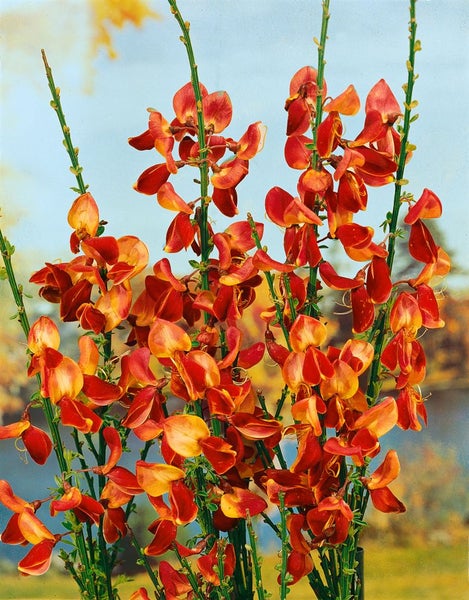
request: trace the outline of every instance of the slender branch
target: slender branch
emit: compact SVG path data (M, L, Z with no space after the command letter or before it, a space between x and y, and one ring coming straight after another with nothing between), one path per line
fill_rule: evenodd
M410 126L412 121L411 112L416 105L413 99L413 90L415 81L418 77L415 73L415 56L420 47L420 43L416 38L417 27L416 16L416 0L410 0L409 47L409 57L407 61L408 81L403 87L405 91L404 112L404 119L401 136L401 144L395 183L393 207L389 223L389 234L387 262L391 273L394 261L397 226L401 204L401 194L404 181L404 175L409 149L409 138ZM386 323L392 304L392 298L381 310L369 337L369 341L374 341L374 356L369 375L367 393L368 401L371 405L375 403L381 387L378 383L381 369L381 356L388 330Z
M41 50L42 57L45 68L47 80L52 97L51 106L56 113L59 121L64 138L63 142L70 158L71 164L70 170L75 176L78 188L73 190L81 194L85 194L89 186L84 183L82 175L82 168L79 163L78 158L78 148L74 146L70 134L70 129L67 125L60 98L60 89L55 84L51 68L48 63L45 51Z
M210 237L208 223L208 210L209 200L208 193L209 175L207 158L208 154L205 126L203 111L203 101L198 74L198 68L195 58L190 35L190 24L184 20L175 0L168 0L172 12L182 32L181 40L185 47L189 63L191 74L191 81L196 103L197 117L199 152L200 192L201 203L198 215L198 222L200 230L201 256L201 281L202 289L209 290L209 282L207 269L210 252ZM209 315L205 313L206 322L208 321Z
M288 582L287 563L288 553L290 546L288 540L288 533L286 519L286 513L284 493L279 493L279 509L280 517L281 549L280 578L280 600L285 600L289 591Z
M391 271L395 255L396 230L401 202L401 194L404 181L404 174L406 166L406 162L409 152L409 141L408 143L411 122L416 118L411 116L412 110L417 106L417 102L413 98L413 94L414 84L418 76L415 72L415 57L416 53L421 47L420 43L416 38L417 29L416 12L416 0L410 0L409 43L409 57L406 64L408 73L407 83L402 86L405 92L403 127L402 125L401 145L396 176L393 209L389 225L389 230L388 255L387 262Z
M16 278L11 258L15 250L15 248L4 236L0 228L0 250L4 265L6 278L8 280L13 297L17 310L17 317L26 338L28 337L30 328L28 316L25 307L23 297L23 290L22 286L18 284Z
M248 513L246 520L248 533L249 537L249 551L252 557L252 563L254 567L255 583L258 599L259 600L267 600L267 591L264 587L262 576L262 556L257 553L257 537L255 533L251 518Z
M325 57L325 52L330 14L329 9L330 0L323 0L322 5L322 9L321 32L319 41L315 40L317 47L317 58L316 99L315 114L312 123L313 149L311 157L311 164L312 168L319 171L321 168L321 162L317 147L317 134L319 126L322 120L323 110L324 73L326 64ZM309 268L309 276L307 288L307 299L304 310L307 315L315 317L319 316L321 312L318 305L319 300L317 291L318 267L314 266ZM314 230L316 238L318 237L318 228L314 225ZM316 206L318 203L318 198L316 198ZM319 212L318 206L315 212Z
M314 146L311 159L311 164L314 169L320 170L320 158L316 147L317 141L317 131L322 119L323 109L323 96L322 98L324 84L325 58L325 51L327 36L328 25L330 16L329 9L330 0L323 0L322 5L322 13L321 32L319 41L316 40L318 56L316 86L317 84L315 117L312 126L312 130Z

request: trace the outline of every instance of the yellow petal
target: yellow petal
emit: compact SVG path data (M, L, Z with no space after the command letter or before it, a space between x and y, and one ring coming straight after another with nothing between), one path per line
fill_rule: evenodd
M190 457L199 456L202 452L201 442L210 436L210 432L205 422L199 417L195 415L175 415L167 418L164 422L163 427L166 440L171 449L184 457Z
M137 482L144 491L151 496L160 496L168 492L170 487L170 482L182 479L185 475L184 471L174 466L161 463L148 463L144 461L137 461L136 466L136 472Z

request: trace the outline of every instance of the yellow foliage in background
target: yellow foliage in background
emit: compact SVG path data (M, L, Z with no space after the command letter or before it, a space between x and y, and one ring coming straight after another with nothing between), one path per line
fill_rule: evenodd
M112 38L111 27L115 27L121 29L128 23L140 28L145 18L162 18L159 14L151 9L145 0L88 0L92 11L95 31L93 42L95 53L103 46L106 48L109 58L116 58L117 54L114 48Z

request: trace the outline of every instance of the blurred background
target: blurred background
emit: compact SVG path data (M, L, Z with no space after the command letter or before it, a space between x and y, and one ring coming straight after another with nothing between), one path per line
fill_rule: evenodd
M162 256L166 230L172 216L162 212L154 198L140 195L131 186L144 169L160 161L156 153L134 151L126 140L147 128L147 107L155 107L171 120L173 93L189 80L189 70L177 25L164 0L1 0L1 9L1 229L17 250L14 256L18 277L32 297L27 303L32 316L54 308L37 302L37 290L27 283L29 276L47 261L69 260L67 213L76 194L69 189L75 184L50 99L40 53L44 47L58 86L74 144L79 147L85 180L98 203L109 235L137 235L149 246L152 264ZM468 392L469 370L469 283L467 269L469 250L468 59L469 6L465 0L420 0L417 5L418 36L424 49L417 55L415 97L419 102L419 118L412 126L410 140L418 148L406 172L408 191L418 197L427 186L442 199L444 212L435 235L453 259L453 273L437 285L446 329L428 332L423 342L430 362L423 392L428 395L429 427L420 433L393 431L384 438L383 447L398 447L403 470L395 490L408 506L408 513L400 518L371 514L368 537L396 542L461 548L468 524L469 424ZM298 174L287 167L283 160L286 114L283 108L291 76L302 66L318 62L313 37L320 33L321 4L319 0L180 0L181 12L190 25L201 81L210 91L227 90L235 110L228 134L237 140L251 122L261 120L269 127L264 150L250 163L250 174L238 187L240 219L249 211L259 220L264 220L264 194L276 184L294 193ZM335 97L353 82L362 100L382 76L402 102L408 49L408 2L403 0L332 0L327 51L326 78L330 95ZM16 321L6 282L0 282L0 419L11 422L32 393L24 376L25 346ZM13 443L1 443L0 478L15 480L16 493L27 497L33 488L37 465L25 465ZM378 228L389 208L392 189L372 189L367 212L358 221ZM176 190L189 202L198 193L190 178L175 179ZM264 238L273 255L281 243L280 234L273 225ZM171 256L174 272L183 274L191 255ZM16 560L19 554L0 544L0 557ZM360 117L346 126L349 138L361 129ZM215 227L223 230L223 218L215 217ZM0 531L7 516L0 506Z

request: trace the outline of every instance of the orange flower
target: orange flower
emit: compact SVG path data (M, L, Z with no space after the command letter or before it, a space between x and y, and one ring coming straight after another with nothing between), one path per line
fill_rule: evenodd
M136 464L136 477L138 484L145 492L151 496L161 496L169 491L171 482L185 478L185 472L176 467L162 463L150 463L140 460Z
M74 202L68 213L68 224L75 230L71 237L70 244L72 249L75 253L79 251L79 245L81 241L89 237L94 237L98 231L99 223L99 210L96 202L90 192L86 192L78 197Z
M45 539L33 546L33 547L24 558L19 561L18 566L18 570L24 575L28 575L39 576L47 572L50 567L52 559L52 553L56 543L56 540Z
M347 538L350 524L353 519L353 514L347 503L341 498L337 496L329 496L320 501L317 507L309 510L306 515L306 520L309 527L315 536L315 542L319 543L324 540L332 544L340 544Z
M220 575L219 571L220 567L219 562L219 557L222 556L222 573L224 577L229 577L233 575L236 562L236 558L233 544L228 543L228 545L221 540L217 540L208 553L197 559L197 566L204 579L216 586L220 586Z
M86 494L82 494L78 488L66 485L64 487L65 492L60 499L53 500L50 504L50 508L51 516L55 516L58 512L62 512L72 510L80 522L93 523L99 527L101 517L104 513L104 508L102 504Z
M190 338L186 332L178 326L166 320L158 318L154 322L150 330L148 337L148 343L151 353L158 358L173 358L176 352L189 351L192 346Z
M366 428L378 438L385 434L393 428L397 422L398 416L398 412L396 402L394 398L389 396L363 413L355 420L354 429L359 429Z
M202 442L210 437L210 432L205 422L199 417L195 415L184 414L171 416L165 419L163 423L163 429L166 441L172 449L182 456L187 457L199 456L202 452Z
M224 515L230 518L246 518L247 511L251 517L263 512L267 507L267 503L263 498L247 489L237 487L233 487L231 491L223 494L220 500L220 508Z
M406 509L403 503L397 499L388 487L388 484L392 482L398 476L400 469L399 459L395 450L389 450L383 462L369 478L362 478L362 481L369 491L373 504L377 510L387 513L404 513Z

